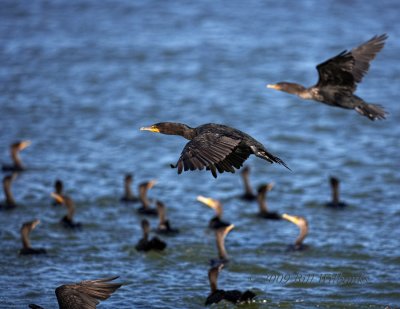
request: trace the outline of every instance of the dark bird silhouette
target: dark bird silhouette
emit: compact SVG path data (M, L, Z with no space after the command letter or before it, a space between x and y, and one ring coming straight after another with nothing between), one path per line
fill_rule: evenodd
M259 207L259 211L258 216L265 219L277 220L281 220L281 215L275 212L269 212L268 210L266 198L267 192L268 192L273 189L274 184L272 183L268 183L270 184L264 184L259 186L258 191L257 199Z
M3 165L2 168L3 171L20 172L26 169L23 167L22 161L18 153L28 147L31 143L31 142L27 140L25 141L20 141L16 142L11 145L10 146L11 160L12 158L13 164L11 165Z
M165 249L167 245L164 241L161 240L157 237L156 236L149 240L150 226L148 220L144 219L141 222L142 229L143 233L143 236L136 245L135 247L137 251L144 251L146 252L152 250L161 251Z
M118 278L118 276L108 278L91 280L82 281L78 283L68 284L62 285L56 288L55 291L58 303L60 309L92 309L96 308L100 301L103 301L107 299L119 288L124 284L122 283L117 283L109 282ZM37 309L45 309L42 307L31 303L28 308Z
M308 248L308 246L304 244L303 243L303 242L306 237L308 233L308 224L307 220L303 217L299 216L293 216L286 214L282 214L282 218L291 222L298 226L299 230L300 228L300 233L294 244L295 245L289 245L288 250L292 251L303 250Z
M338 179L335 177L330 177L330 181L332 196L332 200L326 204L327 207L336 208L343 208L347 206L348 205L344 202L340 201L339 194L339 183L340 185L339 179Z
M360 97L354 95L357 85L368 71L371 62L384 46L387 34L373 37L368 41L355 48L350 51L345 50L334 57L316 66L319 75L319 79L316 85L308 88L298 84L285 82L267 85L267 87L296 95L303 99L318 101L325 104L346 109L353 109L362 115L367 117L371 120L381 119L385 119L386 114L382 106L367 103Z
M124 178L124 194L122 198L121 196L121 201L124 202L138 202L139 200L139 198L132 193L131 189L131 185L133 181L133 177L132 174L126 174Z
M150 205L151 204L147 196L148 190L152 188L156 183L156 180L149 180L151 181L144 182L139 185L139 199L142 205L142 206L137 209L138 214L149 215L154 216L158 214L156 209L155 208L151 208Z
M156 202L159 220L159 222L158 226L156 230L156 233L160 234L169 235L175 235L179 233L179 229L173 228L171 226L169 221L166 216L166 208L163 202L157 200Z
M22 243L23 247L20 249L19 254L22 255L40 254L44 254L47 253L45 248L32 248L30 243L29 236L30 232L40 223L40 219L35 219L35 220L23 223L20 230Z
M225 239L229 232L234 228L233 224L230 225L225 227L221 227L216 230L215 233L216 241L216 245L218 253L218 258L216 259L211 259L210 262L210 266L214 266L222 264L226 264L229 262L229 258L225 247Z
M190 140L185 146L177 163L170 166L178 169L178 174L188 170L202 170L205 168L210 171L216 179L218 173L228 172L235 173L235 168L239 169L251 154L253 154L271 163L278 163L289 169L285 163L279 158L273 155L259 142L247 134L239 130L224 125L216 124L206 124L193 128L181 123L163 122L147 127L143 127L139 130L143 130L170 135L179 135Z
M64 227L73 229L78 228L78 229L82 227L81 223L77 222L75 222L73 218L75 213L75 206L73 200L68 196L64 195L60 195L56 193L52 193L51 196L60 204L62 204L66 206L67 210L67 215L64 216L60 221Z
M217 229L221 227L225 227L230 225L230 223L222 220L222 216L223 210L222 204L217 200L210 198L209 198L202 196L198 196L197 199L200 202L211 208L215 210L215 215L209 222L209 228L213 229Z
M250 184L249 177L250 172L250 168L247 166L245 166L242 170L241 174L243 181L245 191L241 197L241 199L251 201L256 199L256 195L253 192L253 190Z
M13 181L15 177L15 174L11 175L4 176L2 181L3 185L3 190L5 197L5 201L2 203L0 203L0 209L6 210L10 210L16 208L17 206L13 195L11 190L11 186Z
M218 303L223 300L225 300L235 304L249 302L257 295L249 290L242 292L238 290L227 290L227 291L219 289L218 288L217 284L219 272L221 271L224 266L222 263L209 269L208 273L209 281L211 292L207 298L205 304L206 306L211 304Z

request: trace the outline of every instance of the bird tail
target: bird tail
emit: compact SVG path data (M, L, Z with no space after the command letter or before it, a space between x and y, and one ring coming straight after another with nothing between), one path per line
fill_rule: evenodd
M382 106L374 104L369 104L364 102L355 108L355 109L358 113L369 118L369 119L373 121L377 119L382 120L380 119L385 119L385 118L387 114L383 108Z
M286 164L284 161L265 150L260 150L253 146L251 148L256 156L261 158L271 163L277 163L282 165L288 169L291 170Z

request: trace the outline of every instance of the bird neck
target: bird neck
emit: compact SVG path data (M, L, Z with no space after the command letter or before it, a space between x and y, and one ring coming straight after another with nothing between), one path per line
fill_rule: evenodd
M335 204L339 203L339 185L332 185L332 202Z
M74 203L70 198L66 197L65 200L65 205L67 208L67 217L72 223L74 217L75 209Z
M260 192L257 196L258 206L259 204L259 209L260 213L268 213L268 209L266 199L266 192L264 191L265 192Z
M140 187L139 191L139 197L140 201L142 204L143 208L147 209L148 208L150 207L150 202L147 196L147 188L145 187Z
M128 198L132 198L133 196L130 185L130 182L129 181L125 181L124 185L125 197Z
M159 226L165 226L166 218L165 209L162 207L158 207L158 212L159 222Z
M296 247L297 246L301 246L308 233L308 227L305 225L301 225L303 226L299 227L300 229L300 233L298 237L295 242Z
M21 160L19 156L19 150L15 148L12 148L11 151L11 156L13 163L14 161L14 166L22 169L23 167L22 161Z
M178 135L184 137L185 139L192 140L197 134L196 129L190 127L185 124L179 123L167 123L167 125L159 132L161 133L169 135Z
M15 205L15 201L13 195L11 191L11 181L5 181L7 182L3 182L3 188L6 199L6 204L9 205Z
M253 195L253 191L251 187L249 179L249 175L246 173L242 173L242 177L245 189L245 194L250 196Z
M219 256L220 259L222 259L226 260L228 257L225 247L224 241L225 243L225 237L223 233L216 232L216 243Z
M24 226L21 230L21 236L23 248L31 248L29 237L29 233L30 233L29 227Z
M218 271L212 270L210 271L209 272L209 280L211 292L214 293L216 290L217 292L217 287Z

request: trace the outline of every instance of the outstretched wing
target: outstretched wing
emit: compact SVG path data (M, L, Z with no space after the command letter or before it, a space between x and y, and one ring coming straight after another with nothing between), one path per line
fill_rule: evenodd
M240 168L251 153L251 151L246 151L239 147L242 139L236 139L215 133L205 133L194 138L189 142L185 146L178 161L174 167L178 167L178 175L183 171L200 169L201 170L205 168L211 171L214 177L217 177L217 170L221 173L225 171L234 172L234 168Z
M349 91L354 92L357 86L356 83L359 83L367 72L369 68L369 64L375 57L378 52L383 48L387 35L385 34L379 36L375 36L368 41L353 49L350 52L346 50L322 63L316 66L319 74L319 79L316 87L333 86L338 86Z
M110 283L109 281L115 280L118 276L109 278L83 281L79 283L72 284L62 285L55 290L60 309L94 309L99 302L100 301L105 300L110 297L113 292L123 285L119 283Z

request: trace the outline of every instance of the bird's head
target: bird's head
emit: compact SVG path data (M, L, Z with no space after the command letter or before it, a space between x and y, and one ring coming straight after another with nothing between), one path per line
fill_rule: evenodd
M301 93L306 89L301 85L295 83L285 82L280 82L275 84L269 84L265 86L268 88L269 88L277 90L291 94L299 95Z

